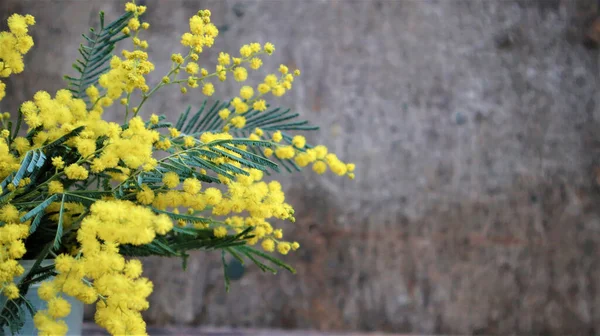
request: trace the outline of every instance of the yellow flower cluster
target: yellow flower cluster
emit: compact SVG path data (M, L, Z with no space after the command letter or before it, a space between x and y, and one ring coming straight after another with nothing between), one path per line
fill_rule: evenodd
M109 168L119 168L124 174L117 174L122 177L127 177L129 169L137 169L141 167L147 171L151 170L157 165L157 160L153 158L153 144L159 140L160 135L157 131L148 129L140 117L133 117L129 123L129 127L125 130L116 129L114 133L109 139L105 147L97 158L92 159L91 171L95 173L101 172ZM126 167L117 167L120 161L124 163Z
M113 100L120 98L124 91L130 95L136 88L146 93L149 89L144 76L154 70L154 64L148 61L148 54L141 50L135 50L131 52L124 50L122 53L124 60L114 55L110 62L111 70L99 77L99 84L103 87L107 89L107 97Z
M329 153L326 146L320 145L310 148L305 148L306 144L306 140L303 136L297 135L290 140L292 144L287 146L283 145L276 148L274 151L269 148L264 149L263 153L268 157L274 155L280 159L293 159L298 166L305 167L312 163L312 170L319 174L324 174L328 168L335 174L341 176L346 176L351 179L355 178L354 170L356 166L352 163L344 163L334 153ZM283 135L280 131L276 131L271 137L272 141L278 143L283 140ZM258 129L248 138L252 140L258 140L263 134L262 130Z
M207 10L200 10L197 14L191 17L189 21L190 32L184 33L181 38L181 44L189 47L196 53L201 53L205 46L210 48L213 45L214 41L218 34L218 30L215 25L210 22L211 11Z
M24 121L31 129L42 126L41 131L37 133L30 144L24 137L21 143L13 144L20 153L30 149L39 148L45 144L55 140L81 126L85 126L86 130L80 136L73 139L69 144L76 146L76 142L81 142L79 147L88 147L87 153L92 142L100 136L104 135L109 131L110 127L109 123L101 119L101 111L96 110L88 113L85 102L82 99L74 98L69 90L58 90L54 99L46 91L40 91L35 94L33 101L26 101L21 106L21 111Z
M37 312L33 320L42 335L64 335L68 328L62 319L70 313L70 305L63 297L68 294L87 304L97 303L95 321L114 335L147 333L140 312L148 308L147 298L152 291L152 283L141 276L143 264L137 259L126 260L120 252L124 245L149 245L159 235L168 234L173 228L172 217L179 225L210 231L217 238L238 234L250 228L253 236L247 244L261 246L264 251L285 254L300 247L299 243L285 240L282 230L274 227L269 221L275 219L295 221L293 208L287 203L280 182L263 182L263 171L253 168L266 160L239 151L248 149L246 145L213 143L218 140L231 140L230 128L247 128L246 117L267 110L266 95L280 97L290 90L300 70L290 71L286 65L279 65L279 74L269 74L257 86L243 85L228 107L217 112L225 126L221 133L191 133L172 127L160 134L162 117L152 115L146 123L137 114L151 95L163 86L178 84L182 92L199 87L204 95L211 96L216 92L211 77L224 81L229 74L238 82L247 81L249 69L256 70L262 67L261 55L271 55L275 50L273 43L243 45L236 56L220 52L214 73L198 65L199 53L213 45L219 31L210 20L210 10L201 10L189 20L190 31L182 35L181 42L189 52L171 54L172 68L152 89L146 82L146 76L155 69L146 52L148 42L139 38L140 29L149 29L149 23L139 21L146 8L130 1L124 9L134 14L121 32L131 37L134 48L110 59L110 69L84 90L90 104L66 90L58 90L54 97L44 91L37 92L31 101L23 102L20 111L32 135L25 137L10 137L10 130L3 130L0 137L0 181L18 171L25 156L32 149L47 155L46 178L36 180L35 173L21 177L18 184L9 183L6 192L0 192L10 203L0 209L0 293L12 300L20 296L13 279L24 271L17 261L27 252L24 243L29 234L30 220L20 223L22 216L29 218L33 212L21 211L15 205L32 208L52 194L53 200L40 212L50 223L41 223L54 230L60 222L65 232L55 260L56 277L40 286L38 295L48 303L48 308ZM343 162L324 146L310 147L302 135L290 136L278 131L270 135L257 128L247 139L265 141L264 155L294 161L300 168L310 165L320 175L328 169L338 175L354 178L354 164ZM27 34L27 26L35 22L33 17L13 15L9 20L10 32L0 32L0 78L23 70L22 56L34 43ZM125 106L125 123L122 125L102 119L103 110L118 100ZM199 180L218 179L222 184L220 188L208 187ZM131 99L135 90L141 91L141 101L134 108ZM81 190L97 181L102 190ZM68 134L69 138L53 146L48 144ZM210 168L217 176L211 176L201 167ZM4 84L0 82L0 100L4 94ZM77 197L88 200L83 204L72 200ZM40 183L33 192L29 186L35 183ZM249 155L256 165L249 163Z
M255 97L255 90L250 86L244 86L240 89L240 93L239 97L234 97L231 102L232 112L228 109L224 109L219 112L220 117L228 122L224 127L224 131L228 131L231 126L238 128L243 128L246 124L246 119L243 115L251 109L262 112L267 109L266 101L263 99L266 94L271 93L274 97L279 97L285 94L287 90L291 89L294 78L300 75L300 71L296 69L292 75L286 66L282 64L279 69L280 75L270 74L266 76L264 81L256 86L257 93ZM252 43L241 47L240 54L244 57L237 59L239 63L246 61L252 65L253 59L256 64L261 60L255 56L261 53L271 54L275 49L271 43L266 43L262 49L259 43ZM228 54L220 53L219 62L228 62L229 58ZM247 75L235 77L239 81L244 81ZM243 69L244 74L246 68L236 67L234 71L234 77L236 69ZM235 115L231 115L233 111ZM216 69L219 70L219 65Z
M18 157L16 157L10 152L10 148L5 137L1 137L0 140L0 179L4 179L13 172L17 171L20 165L20 161Z
M0 207L0 221L6 224L0 227L0 293L11 299L19 298L19 290L13 281L13 277L23 275L24 269L16 260L21 258L26 252L25 246L23 242L29 233L29 226L30 222L20 223L19 219L20 215L18 209L14 206L10 204Z
M238 233L249 227L254 227L253 238L248 241L251 246L261 241L262 248L271 253L270 242L276 242L285 246L299 246L299 244L282 241L283 235L281 230L275 230L267 219L274 218L295 221L293 208L285 202L285 196L278 181L272 181L268 183L261 181L264 173L255 169L249 169L249 175L237 175L236 180L227 182L228 191L219 204L213 207L212 214L218 216L231 216L225 219L225 231L222 226L215 228L226 234L230 229ZM289 249L278 250L283 254L287 254ZM240 215L247 212L246 218Z
M34 322L39 331L48 335L64 335L67 330L65 322L58 319L68 316L71 307L62 296L64 294L72 296L85 303L89 304L98 301L95 317L96 323L105 328L113 335L144 335L146 326L140 312L149 306L147 298L152 291L152 283L145 278L141 278L142 268L141 261L134 259L126 261L119 251L119 246L123 244L141 245L150 243L157 234L165 234L171 230L173 223L166 215L157 215L147 208L128 201L110 200L112 201L98 201L91 206L89 215L85 217L77 234L77 239L81 245L80 253L77 257L61 254L55 259L55 269L60 274L51 281L43 283L38 292L40 298L48 302L48 309L36 312Z
M63 225L64 229L69 229L72 225L79 217L81 215L86 212L86 208L80 203L70 202L64 202L64 212L62 217L63 221ZM61 202L55 202L48 206L45 210L46 213L51 214L49 217L53 222L58 223L59 221L59 213L61 206ZM57 181L51 181L57 183L53 186L56 187L56 184L60 185L60 188L63 188L62 184ZM61 193L65 190L60 190L62 191L57 191L57 193Z
M27 53L34 44L32 37L28 35L28 27L35 24L34 16L28 15L23 16L18 14L13 14L8 19L8 23L9 31L0 32L0 78L4 78L8 77L12 74L18 74L24 70L23 55ZM0 80L0 100L4 99L6 85Z

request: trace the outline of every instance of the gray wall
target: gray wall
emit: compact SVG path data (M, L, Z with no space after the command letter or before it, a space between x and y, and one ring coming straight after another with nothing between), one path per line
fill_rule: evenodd
M298 219L287 231L301 242L303 249L285 259L298 267L298 276L262 274L253 266L225 295L218 254L196 253L187 273L179 273L179 260L147 260L146 274L157 283L147 318L152 323L171 323L355 330L462 333L581 334L600 332L600 275L598 271L600 234L600 195L596 180L600 147L598 95L598 50L584 38L598 11L594 0L428 1L423 0L355 1L194 1L149 1L148 19L152 25L151 51L158 69L151 78L158 79L166 69L170 52L177 47L180 34L187 29L187 18L199 8L211 8L214 22L225 28L214 48L236 52L242 43L273 41L278 49L267 65L272 72L281 61L304 71L294 90L280 101L323 127L320 133L309 136L312 141L326 143L344 159L358 163L356 182L308 173L282 177ZM15 111L18 102L28 99L36 89L56 90L62 86L61 75L68 73L84 28L95 23L95 13L101 8L113 19L122 8L122 1L31 1L3 0L0 5L3 20L9 8L37 15L36 47L28 57L28 72L10 80L9 89L14 98L2 102L1 109ZM175 90L161 94L151 112L167 113L173 120L187 104L198 104L200 97L182 96ZM229 82L216 92L223 97L234 93L239 85ZM204 59L215 60L216 52L207 52Z

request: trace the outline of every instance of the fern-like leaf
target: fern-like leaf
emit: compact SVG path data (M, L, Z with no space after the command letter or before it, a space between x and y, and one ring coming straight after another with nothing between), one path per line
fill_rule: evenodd
M99 76L109 69L108 63L117 42L128 37L128 35L124 35L118 36L127 24L133 13L127 12L111 23L105 26L104 21L104 12L100 12L100 29L97 31L91 27L88 35L82 34L88 45L81 44L79 50L81 57L72 67L79 73L75 76L67 76L63 77L68 81L68 88L72 93L75 98L85 98L85 89L89 86L97 82Z

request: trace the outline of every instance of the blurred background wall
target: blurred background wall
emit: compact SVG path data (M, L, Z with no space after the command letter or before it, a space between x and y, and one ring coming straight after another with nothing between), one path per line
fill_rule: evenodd
M288 233L302 243L301 251L284 258L298 268L298 274L263 274L251 266L226 295L218 253L196 253L186 273L179 272L179 260L147 259L145 272L156 284L147 318L153 324L190 324L436 333L531 334L595 334L600 332L600 191L596 183L600 148L599 57L596 41L600 33L594 29L599 9L595 0L522 0L490 1L429 0L348 1L302 0L227 1L148 0L147 20L151 23L150 52L158 68L150 78L157 81L167 69L170 54L178 49L179 35L187 30L187 18L203 7L210 9L221 33L213 50L236 52L242 43L273 41L278 51L265 63L271 72L282 62L302 70L301 81L280 101L323 127L319 134L309 134L310 141L324 143L346 160L357 163L357 181L306 173L281 177L298 215L296 224L287 226ZM20 102L30 98L37 89L54 91L64 86L61 76L70 72L82 31L97 24L97 12L103 9L110 20L121 13L124 1L48 1L0 0L2 25L10 12L34 13L38 22L33 30L36 46L27 57L26 73L11 78L8 84L9 96L0 106L1 110L15 112ZM188 104L199 106L200 94L181 95L175 88L155 98L152 112L167 114L173 120ZM230 97L240 86L230 81L217 87L217 96ZM214 64L217 52L209 51L201 55L208 64Z

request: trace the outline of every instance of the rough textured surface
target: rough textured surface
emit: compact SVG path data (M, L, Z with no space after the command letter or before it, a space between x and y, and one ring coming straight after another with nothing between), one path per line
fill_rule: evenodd
M169 51L177 47L178 37L186 28L186 18L199 8L211 8L214 20L226 28L214 48L235 51L243 42L273 40L279 51L268 61L272 70L280 61L303 69L302 79L282 102L323 126L321 132L310 136L311 140L326 143L344 159L358 163L357 181L351 182L330 176L316 177L309 173L284 178L299 221L287 231L302 243L302 250L286 259L298 267L298 275L269 275L252 268L225 295L218 255L196 253L187 273L180 273L178 260L149 259L146 273L157 283L147 321L159 324L201 324L333 330L370 330L429 333L531 334L594 334L600 332L599 254L600 232L600 195L595 179L600 144L598 96L598 48L585 38L599 11L594 0L420 1L147 1L153 36L149 41L158 68L153 79L159 78L167 66ZM28 73L14 78L8 85L13 98L2 102L1 109L12 111L36 89L54 90L61 87L60 76L68 72L79 42L78 34L95 21L95 13L102 7L113 18L122 6L113 2L71 1L53 2L6 0L0 2L0 15L4 19L9 9L35 13L39 22L35 32L37 47L28 58ZM197 104L199 98L167 91L155 101L155 111L175 117L186 104ZM239 86L229 82L218 94L229 95ZM214 61L215 53L204 54Z
M366 333L341 331L343 332L326 332L303 330L262 329L236 328L223 327L219 328L209 327L161 326L163 327L149 327L147 330L149 335L171 336L385 336L402 336L406 334L394 334L374 332ZM103 329L92 323L84 323L82 334L88 336L106 336L111 335Z

